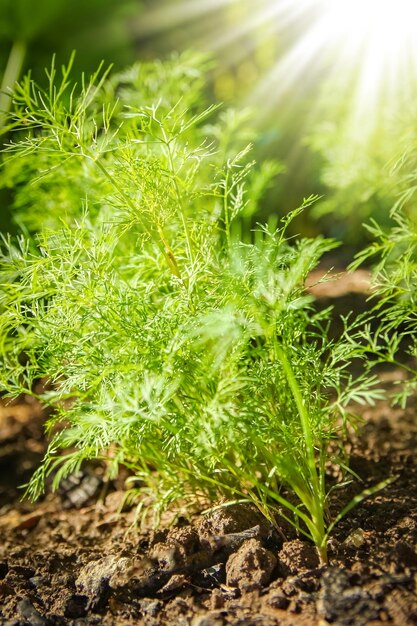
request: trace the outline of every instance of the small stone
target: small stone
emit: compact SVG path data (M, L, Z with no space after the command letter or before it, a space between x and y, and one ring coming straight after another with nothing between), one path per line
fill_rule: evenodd
M349 547L359 548L366 543L365 532L361 528L357 528L351 532L345 540L344 544Z
M288 606L290 602L286 595L282 591L276 590L278 591L271 592L268 596L267 601L268 605L272 607L272 608L285 610Z
M35 589L36 589L42 586L42 585L49 584L49 580L44 577L40 576L33 576L35 577L31 577L28 581L31 587Z
M89 598L88 609L96 610L104 607L108 599L111 588L117 588L120 577L125 584L130 571L131 559L114 556L110 556L87 563L81 570L75 582L78 593Z
M257 525L253 527L237 533L231 533L210 537L210 543L214 552L224 549L227 551L237 550L245 540L260 537L260 526Z
M130 564L130 560L126 558L119 558L116 556L109 556L97 560L91 561L82 567L75 582L77 589L90 597L97 595L103 580L110 581L117 577L117 574L125 571Z
M27 597L23 597L18 603L17 606L18 610L22 617L29 622L31 626L45 626L47 622L45 618L38 612Z
M228 586L237 587L243 591L251 591L259 589L269 583L273 571L276 565L277 561L273 553L263 547L260 541L255 539L251 539L244 542L237 552L233 553L228 559L226 567L226 582Z
M190 580L186 575L182 574L175 574L170 577L168 582L159 590L158 594L164 594L173 592L182 589L190 584Z
M139 604L141 612L146 615L150 617L156 617L162 608L162 602L158 600L148 599L142 599Z

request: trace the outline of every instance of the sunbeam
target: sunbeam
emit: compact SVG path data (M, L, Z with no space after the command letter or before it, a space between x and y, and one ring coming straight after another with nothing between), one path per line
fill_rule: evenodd
M415 34L417 19L417 1L412 0L259 0L255 3L247 0L166 0L154 3L142 18L137 30L143 35L156 35L176 28L177 47L199 47L216 55L223 69L234 66L251 56L263 40L271 43L272 52L268 68L263 67L256 73L246 96L250 103L273 110L287 106L303 86L336 80L339 89L344 87L352 103L352 113L355 118L367 116L385 100L399 98L402 92L415 88L417 71L417 38ZM235 80L235 91L241 93Z

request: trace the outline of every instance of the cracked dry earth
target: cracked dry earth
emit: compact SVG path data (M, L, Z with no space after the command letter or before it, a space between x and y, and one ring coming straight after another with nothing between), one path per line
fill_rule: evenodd
M415 453L417 438L416 406L393 411L385 402L365 411L363 425L352 445L351 467L365 481L338 492L337 508L349 501L353 494L390 475L398 476L396 481L352 510L336 527L329 547L330 565L320 567L314 548L283 524L280 534L249 505L222 508L207 515L178 520L176 524L158 531L140 531L131 527L134 510L116 514L123 497L121 482L108 485L104 495L101 466L87 467L84 473L67 480L61 491L34 505L21 501L17 486L23 483L38 464L43 450L42 415L39 407L23 397L21 402L0 408L0 624L4 626L92 625L207 626L324 626L328 623L343 626L374 626L385 623L400 626L417 624L417 472Z

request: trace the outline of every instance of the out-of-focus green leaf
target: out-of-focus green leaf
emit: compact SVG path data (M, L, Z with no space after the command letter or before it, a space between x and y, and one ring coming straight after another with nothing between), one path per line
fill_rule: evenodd
M0 7L0 36L9 40L21 40L30 41L49 28L51 24L55 21L66 8L69 3L64 0L37 0L36 5L30 0L2 0Z

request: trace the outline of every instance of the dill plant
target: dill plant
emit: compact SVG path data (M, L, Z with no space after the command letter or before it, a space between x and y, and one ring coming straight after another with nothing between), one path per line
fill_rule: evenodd
M408 398L417 391L417 306L416 297L417 275L417 228L416 215L405 212L403 200L415 193L415 184L410 186L408 194L403 191L399 200L391 212L392 223L390 227L382 226L374 220L367 225L367 229L374 241L358 255L351 267L355 268L364 263L373 262L373 297L375 302L371 316L377 323L377 331L372 330L371 319L360 333L359 351L366 356L369 368L382 364L388 364L404 370L407 376L406 380L400 382L401 387L394 397L394 401L404 407Z
M113 475L121 463L130 468L142 492L153 494L156 510L180 502L250 501L274 524L281 514L317 546L321 559L326 562L328 532L352 503L333 520L329 519L326 466L345 462L342 440L349 417L347 407L351 401L370 402L378 395L370 375L352 377L348 368L357 347L350 342L327 339L330 310L317 312L304 284L306 277L335 242L322 239L288 239L286 229L297 210L277 226L258 226L250 242L240 236L240 216L256 209L256 202L275 169L270 165L256 172L248 159L249 147L231 155L231 147L217 139L230 114L217 121L215 107L199 110L200 88L177 93L175 81L164 91L165 66L149 70L162 96L155 102L141 103L131 86L143 70L135 67L122 79L98 73L75 90L67 68L49 73L50 87L42 92L28 77L16 90L10 127L22 128L6 147L7 167L20 169L20 159L32 165L27 171L35 180L22 180L21 201L30 222L31 212L46 212L49 224L32 237L4 238L1 262L1 387L8 395L35 394L34 381L45 378L49 383L37 396L54 410L47 425L52 437L43 462L27 488L33 498L43 491L45 478L52 473L54 486L87 459L104 459ZM60 212L60 195L53 197L57 179L66 197ZM208 129L214 139L210 144L203 135Z
M210 64L201 54L183 53L163 62L157 61L137 64L123 71L111 73L102 66L91 77L83 76L79 85L71 79L74 57L60 72L54 62L47 74L47 86L43 89L34 84L29 74L16 88L13 100L14 109L5 130L12 136L11 145L4 151L0 175L0 186L11 190L13 197L12 210L14 220L23 231L32 232L59 226L63 220L69 223L81 216L85 202L89 201L88 211L91 219L102 218L107 209L112 215L113 207L105 200L116 191L108 175L103 176L102 166L109 164L109 171L124 173L122 163L117 171L116 163L130 158L128 149L123 153L121 143L145 141L142 151L136 144L134 158L146 157L153 131L161 120L168 127L177 125L183 144L183 152L175 157L189 168L191 177L198 173L200 187L210 186L214 167L218 167L254 140L254 131L250 130L249 111L224 111L206 110L204 92L205 80ZM256 177L249 174L252 202L245 212L256 211L256 200L282 168L278 163L267 161L256 169ZM196 169L197 161L205 151L211 152L211 167ZM202 111L206 111L198 124L189 122ZM195 154L186 154L187 142L196 148ZM118 129L123 125L123 138L118 138ZM26 131L36 127L36 138ZM19 143L18 156L13 147L14 141ZM55 130L41 137L42 129ZM152 111L157 111L158 120L152 120ZM216 143L216 151L209 149L212 142ZM143 110L142 124L136 123Z

